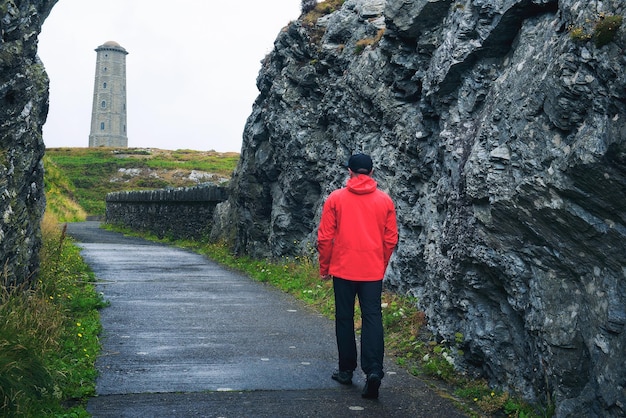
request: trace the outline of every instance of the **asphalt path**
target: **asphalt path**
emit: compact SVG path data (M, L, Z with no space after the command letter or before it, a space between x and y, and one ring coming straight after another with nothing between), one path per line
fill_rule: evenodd
M364 380L362 373L356 372L353 386L342 386L329 377L337 363L333 323L281 291L220 266L205 257L192 252L100 229L99 222L68 223L68 233L77 241L84 259L98 278L97 288L111 304L101 310L103 351L97 361L96 396L88 401L87 410L94 417L457 417L463 416L448 399L386 359L385 372L378 401L362 399L360 395Z

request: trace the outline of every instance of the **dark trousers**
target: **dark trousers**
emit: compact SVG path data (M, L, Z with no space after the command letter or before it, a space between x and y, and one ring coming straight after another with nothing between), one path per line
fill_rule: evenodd
M354 317L355 297L358 295L362 318L361 341L361 368L366 375L376 372L382 377L383 373L384 341L381 304L382 280L365 282L345 280L340 278L333 278L336 313L336 334L339 358L339 370L355 370L357 366L357 351L355 338Z

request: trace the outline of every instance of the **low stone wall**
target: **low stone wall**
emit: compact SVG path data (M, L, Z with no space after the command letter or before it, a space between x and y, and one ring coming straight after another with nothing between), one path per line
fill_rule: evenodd
M210 234L214 210L217 204L227 199L227 189L219 186L196 186L198 187L109 193L106 197L106 222L127 227L132 229L151 232L162 238L166 236L177 238L200 238Z

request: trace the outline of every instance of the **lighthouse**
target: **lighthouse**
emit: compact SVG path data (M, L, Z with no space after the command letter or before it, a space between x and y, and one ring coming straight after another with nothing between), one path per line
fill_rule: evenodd
M91 128L89 139L89 147L128 147L127 128L126 55L129 53L115 41L108 41L96 48L97 55L92 109Z

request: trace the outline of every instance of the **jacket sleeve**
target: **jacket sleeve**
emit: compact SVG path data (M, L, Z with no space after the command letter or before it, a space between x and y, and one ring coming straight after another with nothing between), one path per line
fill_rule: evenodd
M386 269L392 254L398 242L398 236L397 223L395 207L392 201L388 212L385 224L383 248L384 254L385 269Z
M334 239L336 231L336 215L331 203L331 199L328 199L323 206L322 214L318 231L317 248L318 250L320 275L323 276L328 275Z

